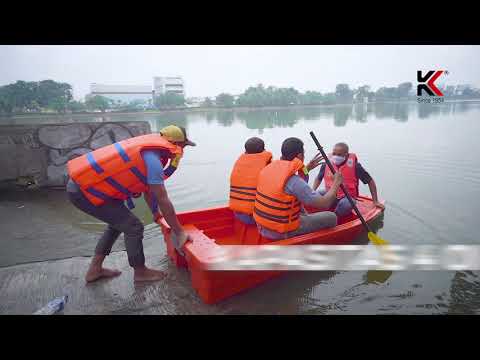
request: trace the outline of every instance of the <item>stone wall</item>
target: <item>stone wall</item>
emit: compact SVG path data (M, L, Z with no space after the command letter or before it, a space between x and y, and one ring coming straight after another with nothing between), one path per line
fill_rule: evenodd
M15 181L22 186L22 179L32 179L39 186L64 186L66 181L66 164L70 159L96 149L124 139L145 134L151 133L149 122L134 122L74 123L64 124L22 125L0 126L0 181Z

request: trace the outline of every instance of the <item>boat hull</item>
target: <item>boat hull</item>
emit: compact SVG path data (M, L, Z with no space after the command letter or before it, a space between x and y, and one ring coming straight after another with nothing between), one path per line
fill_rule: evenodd
M208 304L214 304L285 273L287 271L258 271L250 270L230 271L214 270L208 269L209 260L213 254L218 253L219 247L226 245L262 245L266 244L285 245L304 245L311 244L334 245L349 244L365 231L360 220L353 213L347 217L339 220L339 224L333 228L325 229L312 233L302 235L283 240L273 241L260 236L255 225L246 225L238 221L228 206L178 213L178 219L192 239L184 247L185 257L181 256L175 249L172 243L170 234L171 230L164 219L159 220L159 224L163 233L168 255L176 266L188 268L191 276L192 286L204 302ZM357 200L357 206L367 222L372 222L382 214L382 210L374 206L371 197L360 196ZM306 208L309 213L316 210Z

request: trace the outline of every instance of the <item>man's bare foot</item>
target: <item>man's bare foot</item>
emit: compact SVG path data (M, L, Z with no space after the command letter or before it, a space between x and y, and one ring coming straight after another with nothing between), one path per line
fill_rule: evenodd
M150 269L144 266L144 267L134 269L134 281L137 282L153 281L157 281L161 280L166 276L164 272L157 270Z
M98 280L102 278L109 278L119 276L121 273L121 271L105 268L101 267L101 268L94 267L90 267L85 277L85 279L87 283L92 282Z

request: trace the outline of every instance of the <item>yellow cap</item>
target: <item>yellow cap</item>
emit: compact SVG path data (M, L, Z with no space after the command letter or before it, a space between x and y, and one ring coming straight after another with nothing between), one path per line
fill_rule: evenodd
M186 135L186 130L182 127L181 127L174 125L169 125L160 130L161 135L171 142L185 142L187 146L188 145L192 146L196 146L196 144L188 139Z

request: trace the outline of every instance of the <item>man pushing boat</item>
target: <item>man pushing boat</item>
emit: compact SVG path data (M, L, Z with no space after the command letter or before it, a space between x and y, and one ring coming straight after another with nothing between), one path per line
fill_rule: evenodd
M281 150L282 156L280 160L274 160L261 171L259 175L253 211L253 215L261 235L272 240L279 240L316 231L322 229L336 226L337 218L334 212L324 211L311 214L302 214L302 204L321 209L329 208L335 201L337 192L343 178L340 172L334 174L331 188L323 195L316 192L310 187L302 174L306 168L304 164L304 150L303 143L299 138L287 138L283 143Z
M69 179L67 186L69 198L73 205L82 211L108 224L95 249L95 253L85 277L86 282L92 282L101 278L118 276L122 272L102 267L105 258L110 252L114 243L123 231L129 264L134 270L134 281L153 281L163 279L163 272L146 267L142 241L143 237L144 225L130 210L134 207L132 197L138 197L143 193L156 222L162 215L172 230L172 235L178 251L180 252L188 237L179 222L163 182L170 177L177 168L186 145L195 146L187 137L185 129L174 125L170 125L162 129L159 134L148 134L127 139L98 149L71 160L67 164Z

